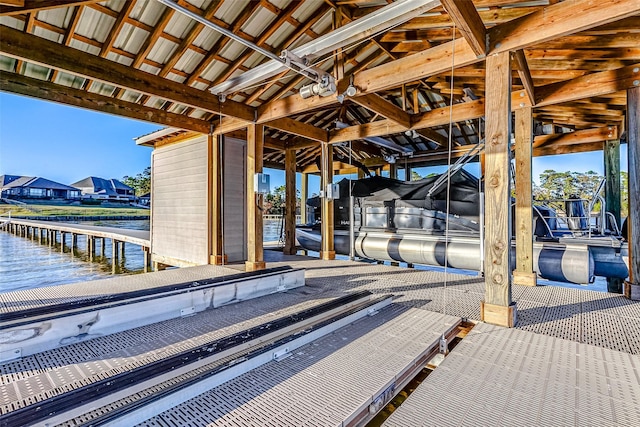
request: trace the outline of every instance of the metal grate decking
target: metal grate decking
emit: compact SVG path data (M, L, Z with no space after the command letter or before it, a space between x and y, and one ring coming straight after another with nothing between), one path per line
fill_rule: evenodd
M0 293L0 314L49 305L67 303L73 301L81 301L114 294L155 288L173 284L208 279L214 277L220 277L238 274L238 270L226 267L209 265L177 269L172 269L158 272L114 277L110 278L63 285Z
M440 271L411 269L343 260L325 261L304 257L285 256L273 251L264 251L270 266L277 266L284 262L292 267L306 268L305 279L306 286L324 289L338 289L347 291L364 290L382 294L391 293L396 296L395 302L406 305L474 320L480 320L479 304L484 298L484 278L450 273L446 277L447 284L445 289L445 274ZM629 300L620 295L587 290L549 286L530 287L513 285L513 299L517 302L518 320L516 328L537 333L640 355L640 302Z
M298 349L290 356L280 361L273 361L261 366L171 409L141 424L143 426L259 426L320 426L341 425L363 409L367 411L372 399L388 388L395 378L413 364L427 348L436 347L443 332L454 327L459 322L457 318L394 304L371 317L366 317Z
M468 334L439 366L384 423L386 427L427 426L476 426L481 425L504 426L528 425L553 426L632 426L640 424L640 357L620 352L516 329L502 328L480 323Z
M628 408L630 401L639 407L637 385L640 381L640 363L635 355L640 354L640 304L613 294L548 286L528 287L513 286L513 295L518 304L518 326L510 331L479 324L424 384L438 391L439 413L443 421L454 409L467 408L472 425L522 423L523 418L534 420L543 425L575 424L586 425L588 419L599 425L631 425L639 414ZM275 267L285 263L295 268L305 268L306 286L298 290L261 298L247 304L206 311L192 317L172 320L71 345L0 365L2 410L7 411L74 389L86 383L134 368L162 356L162 351L175 352L194 347L206 338L241 330L260 322L342 294L346 291L366 290L379 294L394 294L396 309L421 308L416 312L479 319L479 302L484 296L483 280L477 277L452 274L445 276L442 272L401 268L350 261L321 261L312 258L284 256L266 251L268 266ZM1 304L4 311L11 310L14 302L38 305L95 295L126 289L135 281L140 286L151 287L170 282L183 282L216 275L237 274L237 269L207 266L116 278L59 287L53 295L49 289L38 295L25 294ZM257 378L246 376L242 391L227 390L254 418L245 421L265 420L275 425L297 424L296 414L283 413L284 418L275 418L268 410L271 400L286 404L294 395L277 383L261 390L257 386L270 371L266 370ZM456 361L467 344L475 361L474 368L454 377L437 379ZM238 408L225 400L212 405L210 401L203 401L201 407L234 415ZM328 396L313 396L325 408L341 408L340 402ZM469 399L466 390L474 390L483 385L490 393L478 400ZM367 354L378 352L363 344L369 353L352 353L345 366L357 359L373 361ZM183 420L200 419L204 410L174 414ZM517 400L527 401L528 395L540 400L536 409ZM466 425L454 417L437 425ZM341 347L348 344L342 341L327 341L327 346ZM315 413L319 419L333 420L325 413ZM276 388L287 391L281 396L269 391ZM315 373L325 380L330 370ZM245 391L256 399L242 401ZM117 288L98 285L112 281ZM581 393L587 389L600 391L596 393ZM542 406L544 402L557 402L552 406ZM284 360L295 361L298 354ZM558 414L564 404L564 415ZM152 422L165 422L164 417Z
M198 346L221 337L232 334L325 301L337 295L334 291L320 295L303 289L263 297L242 304L243 309L227 306L202 312L190 317L174 319L80 342L40 353L0 365L0 413L6 413L69 391L151 362Z

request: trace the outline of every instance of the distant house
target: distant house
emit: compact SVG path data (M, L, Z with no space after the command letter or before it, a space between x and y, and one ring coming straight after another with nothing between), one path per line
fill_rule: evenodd
M78 188L82 191L82 198L89 198L101 200L123 202L130 202L135 200L135 190L120 181L116 179L105 179L97 177L88 177L71 185Z
M2 175L0 178L1 197L8 198L54 199L75 200L80 198L80 189L52 181L44 178L38 177L7 175Z

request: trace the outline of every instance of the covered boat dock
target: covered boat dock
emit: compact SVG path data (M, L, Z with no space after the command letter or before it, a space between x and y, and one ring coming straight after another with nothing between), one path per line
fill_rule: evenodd
M445 419L458 425L482 419L506 426L527 420L546 425L549 415L560 424L630 425L639 418L638 305L640 298L640 75L640 0L475 0L349 1L229 0L41 1L0 1L0 90L159 124L167 128L137 139L138 144L153 147L150 255L152 262L179 267L238 265L249 273L275 267L283 258L270 258L263 246L262 211L266 186L265 166L286 170L285 261L305 268L306 289L267 298L263 318L247 319L248 310L231 311L232 330L198 315L173 320L176 334L142 348L139 341L169 331L169 323L148 326L113 345L108 335L4 364L3 416L20 418L34 401L45 402L55 418L70 402L52 395L74 387L99 390L107 377L151 360L162 364L167 345L178 358L198 345L201 352L208 352L215 337L234 340L242 325L260 327L284 304L283 317L298 303L299 313L313 309L303 304L313 292L369 290L376 296L357 304L364 312L341 327L361 322L377 336L368 336L369 348L400 347L406 365L384 375L388 382L360 388L368 394L353 396L360 403L329 422L349 424L365 406L375 413L391 394L392 377L430 352L437 340L418 341L403 315L413 316L428 336L447 335L461 318L486 322L476 328L387 423L391 425L433 423L461 407L452 390L473 391L475 399L462 417ZM450 163L471 151L480 163L484 185L483 278L476 278L335 260L333 182L335 174L356 174L361 166L374 173L409 179L413 167ZM606 207L620 219L620 144L627 144L629 176L629 275L619 296L537 285L533 261L531 157L602 150L606 179ZM224 402L210 398L227 389L224 383L194 396L200 408L224 409L220 423L229 425L298 424L291 413L269 414L263 396L290 401L301 390L327 381L287 381L328 375L332 372L307 370L318 366L274 341L269 363L228 381L244 383L251 401L229 395ZM308 197L308 175L321 176L322 212L320 259L286 258L295 254L296 174L301 173L303 201ZM184 402L168 400L172 408L141 424L216 423ZM348 353L307 356L342 364L363 354L329 340L322 343ZM237 358L216 360L213 370L250 361L253 347L235 353ZM375 327L375 312L396 325L388 333ZM515 214L511 209L510 164L515 161ZM308 410L323 399L312 394L295 402ZM449 322L434 329L426 311L438 313ZM426 413L418 410L434 391L442 394ZM336 408L343 394L341 388L330 392ZM200 339L202 324L211 325L212 335ZM259 378L272 374L282 381L257 383ZM516 246L515 266L508 258L512 240ZM158 389L133 389L142 398ZM392 305L380 293L397 295ZM358 336L345 333L346 341L357 341ZM460 363L477 371L458 370Z

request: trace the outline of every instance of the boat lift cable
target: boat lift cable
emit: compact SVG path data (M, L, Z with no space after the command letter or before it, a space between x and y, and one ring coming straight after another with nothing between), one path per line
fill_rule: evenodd
M442 308L443 314L446 314L447 294L448 270L448 255L449 233L450 197L451 189L451 180L452 170L451 163L453 139L453 97L454 81L455 59L455 39L456 27L454 19L452 33L452 49L451 72L450 87L449 114L448 144L447 151L447 163L448 167L446 175L446 210L445 233L444 270L443 295L443 301ZM446 338L443 332L439 345L440 353L446 355L448 348ZM462 167L462 162L456 162L457 170ZM436 187L434 184L428 194L428 198ZM437 185L442 185L442 182Z

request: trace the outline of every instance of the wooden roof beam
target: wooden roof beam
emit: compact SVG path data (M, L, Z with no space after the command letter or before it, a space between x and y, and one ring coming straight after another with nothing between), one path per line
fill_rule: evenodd
M24 60L86 78L100 81L163 99L211 112L241 119L247 122L252 122L255 118L254 109L241 103L227 100L223 103L219 101L217 97L203 91L148 73L68 47L63 46L57 43L4 26L0 26L2 33L0 40L0 53L13 58Z
M46 100L72 106L121 116L171 127L204 133L209 133L210 125L207 121L144 106L81 90L18 74L0 71L0 87L3 91Z
M82 5L99 2L104 0L30 0L10 1L4 0L0 2L0 16L11 15L16 15L28 13L36 13L41 10ZM8 5L8 3L13 3L13 5Z
M640 0L630 0L622 2L615 0L605 0L595 3L590 0L577 0L552 5L516 20L516 24L508 22L489 29L490 53L518 50L538 43L597 26L640 13ZM401 85L445 72L451 69L452 65L456 68L481 62L465 39L458 39L418 53L362 71L354 75L354 84L358 90L356 97ZM313 97L305 99L295 96L290 97L265 104L258 108L258 123L318 108L326 107L336 102L334 97L319 98ZM346 78L338 82L338 92L343 91L349 83Z
M417 117L410 128L416 130L445 125L449 123L450 119L454 122L469 120L484 116L484 99L474 101L456 104L452 107L451 112L449 107L438 108L424 113ZM366 137L383 136L403 132L405 128L389 120L381 120L373 122L330 131L329 143L337 143L357 139L361 139Z
M573 132L547 135L539 135L534 137L533 148L550 147L555 147L596 142L600 142L608 140L618 139L618 130L617 126L606 126L590 129L581 130Z
M441 0L441 2L447 12L462 34L465 39L469 44L471 48L478 58L485 58L487 51L487 35L485 26L472 1L464 0Z
M613 70L589 74L564 82L555 83L538 87L536 90L535 106L541 106L555 104L608 94L637 86L640 79L640 63Z
M367 94L362 96L350 98L351 101L384 117L408 129L411 127L411 118L410 114L390 102L375 94Z
M513 53L513 57L516 65L518 74L523 85L526 93L528 95L530 102L534 102L535 98L535 89L531 74L529 69L525 55L523 50L519 49Z
M328 133L324 130L309 124L288 118L281 118L269 122L263 123L267 126L291 134L317 141L324 142L328 142Z
M448 137L439 133L432 129L428 128L424 128L422 129L416 130L418 134L430 141L435 143L440 146L448 146Z

